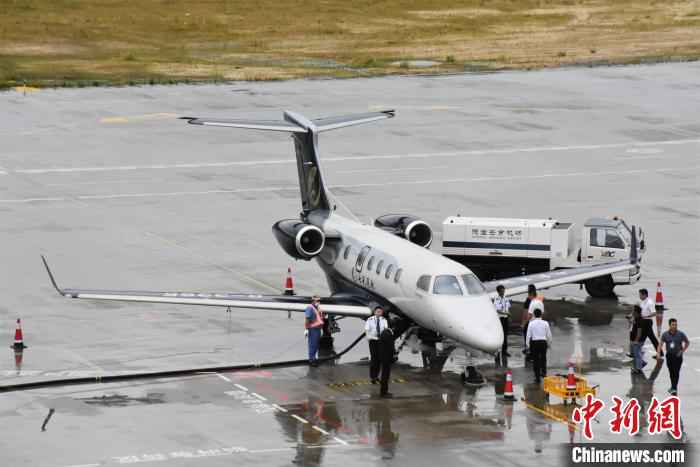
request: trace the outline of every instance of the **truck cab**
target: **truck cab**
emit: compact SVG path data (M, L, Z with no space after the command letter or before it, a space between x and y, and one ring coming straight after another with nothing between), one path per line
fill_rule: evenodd
M596 264L631 258L630 254L632 246L632 230L622 219L615 217L611 219L603 218L590 218L584 224L581 237L581 247L578 260L581 264ZM642 274L638 266L637 269L591 280L585 284L588 293L593 296L598 297L611 295L615 285L622 284L631 284L637 282ZM638 234L641 241L638 247L638 256L641 260L641 255L645 249L644 233L640 229Z

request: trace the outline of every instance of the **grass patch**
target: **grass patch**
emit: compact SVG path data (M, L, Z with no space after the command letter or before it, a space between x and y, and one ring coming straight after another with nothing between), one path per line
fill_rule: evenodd
M286 0L282 6L278 0L148 0L4 0L0 17L0 87L8 87L25 82L43 86L71 86L165 84L173 82L204 82L241 79L272 80L299 77L336 76L346 77L398 73L420 73L426 70L408 65L411 56L439 62L430 72L469 69L537 68L587 62L594 53L597 60L607 63L642 62L656 58L697 59L700 46L700 13L696 1L600 0L396 0L384 3L373 0ZM400 57L400 66L391 65Z

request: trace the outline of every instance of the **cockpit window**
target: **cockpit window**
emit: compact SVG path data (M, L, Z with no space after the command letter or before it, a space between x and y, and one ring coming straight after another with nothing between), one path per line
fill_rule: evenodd
M433 288L433 293L443 295L462 295L462 291L458 281L455 276L447 275L440 275L436 276Z
M463 281L469 295L481 295L486 293L484 286L474 274L466 274L461 276L462 280Z
M417 288L427 292L429 291L431 276L427 275L422 275L424 276L420 276L416 284Z

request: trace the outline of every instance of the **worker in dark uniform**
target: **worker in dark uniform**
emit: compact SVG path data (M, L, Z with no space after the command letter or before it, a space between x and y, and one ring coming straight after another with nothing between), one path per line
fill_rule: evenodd
M387 320L383 315L383 308L377 305L374 309L374 314L372 317L368 318L365 324L365 334L369 344L370 358L370 379L373 384L377 384L381 365L380 352L380 335L388 326Z
M388 391L388 385L391 372L391 367L394 361L394 336L392 328L388 327L381 332L379 342L381 367L380 392L380 397L385 398L390 398L394 396Z
M674 317L669 320L669 330L663 333L661 337L661 341L657 347L657 359L661 361L662 346L666 343L666 361L671 381L671 388L667 391L672 395L677 395L677 391L680 371L683 361L683 354L686 352L689 345L689 339L682 331L678 330L677 321Z

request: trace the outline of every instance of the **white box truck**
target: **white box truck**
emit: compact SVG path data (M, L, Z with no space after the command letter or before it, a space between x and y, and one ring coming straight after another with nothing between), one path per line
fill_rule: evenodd
M443 222L442 241L442 254L469 267L481 280L488 281L520 275L539 273L558 269L603 263L630 258L632 230L621 218L593 218L585 221L579 236L575 235L575 224L551 219L531 219L464 217L458 215L449 217ZM594 297L604 297L611 296L616 285L636 283L641 276L639 265L635 270L597 278L583 282L587 292ZM640 262L645 245L642 229L637 232L640 239L637 249Z

